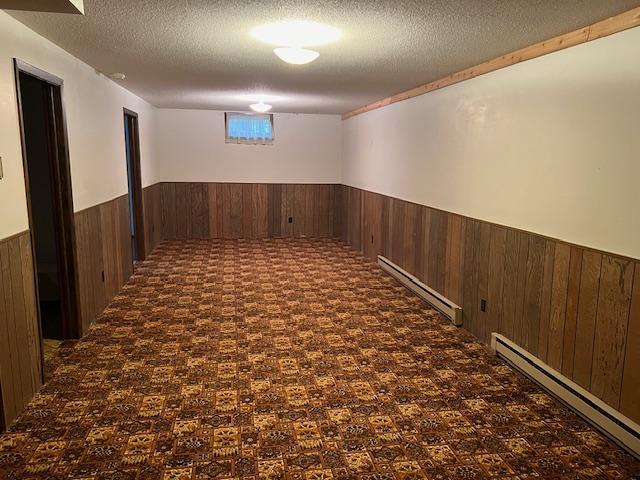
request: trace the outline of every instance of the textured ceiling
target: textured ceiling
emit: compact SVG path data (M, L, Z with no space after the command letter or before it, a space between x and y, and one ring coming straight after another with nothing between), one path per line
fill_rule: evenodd
M273 101L274 111L293 112L341 113L511 51L584 26L640 5L640 0L413 0L379 1L333 0L321 2L245 0L85 0L85 16L15 11L7 11L14 17L100 71L126 73L126 79L118 83L160 108L246 109L248 102L241 95L258 91L282 97ZM326 23L341 29L344 36L337 43L316 48L322 54L317 61L305 66L294 66L283 63L272 52L273 47L255 40L249 32L267 21L303 19Z

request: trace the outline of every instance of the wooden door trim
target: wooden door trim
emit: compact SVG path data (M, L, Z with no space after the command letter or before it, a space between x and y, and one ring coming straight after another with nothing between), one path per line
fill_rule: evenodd
M129 123L129 134L132 148L130 153L131 155L131 181L132 185L128 185L132 196L133 214L135 230L135 238L138 261L146 259L145 239L144 220L142 198L143 193L142 188L141 176L140 153L139 128L138 113L123 107L124 120ZM125 155L127 146L125 143Z
M123 107L124 114L135 118L138 118L138 113L125 107Z
M54 187L56 199L53 203L58 251L59 272L61 284L62 331L65 338L79 338L82 332L79 311L78 279L71 175L65 111L62 100L63 88L63 80L14 57L14 70L24 176L33 264L34 286L36 297L39 335L42 340L41 314L40 310L32 210L28 169L28 164L22 107L22 101L20 85L20 74L23 73L34 77L46 83L51 87L47 104L53 121L53 125L48 125L48 135L52 133L56 136L49 138L51 149L54 158L49 158L54 178ZM43 352L41 348L41 362L44 363Z
M36 78L52 85L62 87L64 82L63 80L56 76L38 68L24 61L17 58L14 58L15 69L19 71L30 75Z

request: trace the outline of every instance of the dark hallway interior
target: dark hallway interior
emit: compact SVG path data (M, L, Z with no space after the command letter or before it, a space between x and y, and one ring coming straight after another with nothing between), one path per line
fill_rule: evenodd
M56 214L54 206L54 197L53 178L50 147L49 128L52 116L47 97L50 88L46 83L21 71L20 80L24 134L24 142L26 150L34 243L35 247L37 278L43 338L63 339L62 323L61 290L56 233Z

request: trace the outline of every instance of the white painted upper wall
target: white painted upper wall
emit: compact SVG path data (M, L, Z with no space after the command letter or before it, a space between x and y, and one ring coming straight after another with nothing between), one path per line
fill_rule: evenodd
M582 245L640 259L640 27L503 69L439 90L354 117L343 122L343 183L353 186L483 220L519 228Z
M65 109L70 157L74 210L78 211L125 194L128 190L124 139L123 106L139 113L142 181L144 186L157 182L155 155L155 108L107 78L96 73L92 68L34 32L0 10L0 155L3 159L4 177L0 182L0 239L28 229L28 222L14 75L13 58L18 58L64 80L63 99Z
M274 113L274 145L242 145L225 143L225 128L224 111L160 109L158 113L158 141L157 150L160 163L160 176L162 181L265 183L341 183L341 163L340 159L342 122L339 115L292 114Z

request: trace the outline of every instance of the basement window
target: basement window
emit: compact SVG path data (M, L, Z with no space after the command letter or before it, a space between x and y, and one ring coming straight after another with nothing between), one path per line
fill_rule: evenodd
M250 145L269 145L273 144L274 137L273 132L273 114L253 114L235 113L225 112L226 143L230 143Z

